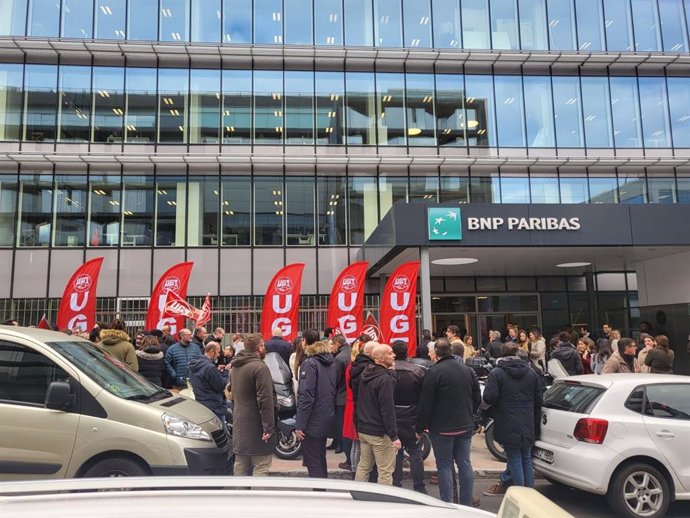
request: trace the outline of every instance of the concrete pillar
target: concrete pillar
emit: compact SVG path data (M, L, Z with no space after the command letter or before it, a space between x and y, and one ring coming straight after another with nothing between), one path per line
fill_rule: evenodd
M429 247L420 247L420 288L422 307L422 319L423 329L432 329L431 298L430 266L429 253Z

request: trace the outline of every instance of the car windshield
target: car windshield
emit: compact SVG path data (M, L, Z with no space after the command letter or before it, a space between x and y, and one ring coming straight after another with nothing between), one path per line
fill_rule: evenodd
M605 390L603 387L596 387L584 385L567 383L557 383L548 389L544 396L543 407L567 411L577 413L588 413L592 405Z
M167 392L156 386L115 358L88 342L84 341L57 341L46 344L67 359L86 375L107 391L120 398L136 400L147 400L158 394L162 395Z

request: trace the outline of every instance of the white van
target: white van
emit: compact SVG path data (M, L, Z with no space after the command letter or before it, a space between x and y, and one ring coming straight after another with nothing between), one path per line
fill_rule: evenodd
M159 475L221 475L229 473L231 442L221 421L203 405L156 386L86 340L47 330L0 325L0 480L22 480L56 478Z

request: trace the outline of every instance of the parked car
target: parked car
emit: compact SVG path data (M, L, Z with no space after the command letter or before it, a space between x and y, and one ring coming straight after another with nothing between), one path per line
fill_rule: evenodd
M610 374L577 376L557 380L546 393L541 418L541 435L533 451L535 469L550 481L606 496L611 507L619 516L655 518L664 516L672 500L690 500L690 377L654 374Z
M227 474L230 467L228 435L218 418L203 405L156 386L87 340L56 332L39 329L0 326L0 480L15 480L84 477L202 474Z

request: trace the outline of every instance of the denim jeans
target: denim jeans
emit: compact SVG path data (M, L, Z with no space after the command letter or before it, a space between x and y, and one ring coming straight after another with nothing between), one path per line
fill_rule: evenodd
M507 457L507 469L510 473L512 481L512 485L517 486L534 487L534 474L531 455L532 453L532 446L521 448L504 446Z
M413 487L415 491L421 492L425 492L424 475L424 461L422 455L422 443L416 439L413 428L405 429L399 426L398 431L402 446L397 452L395 470L393 476L393 486L402 487L404 451L409 455L410 470L413 481Z
M443 435L436 433L432 433L431 437L437 468L441 501L453 502L453 463L457 464L459 470L460 492L460 504L468 506L472 506L473 482L473 471L470 459L470 453L472 437L472 433L470 429L461 435Z

